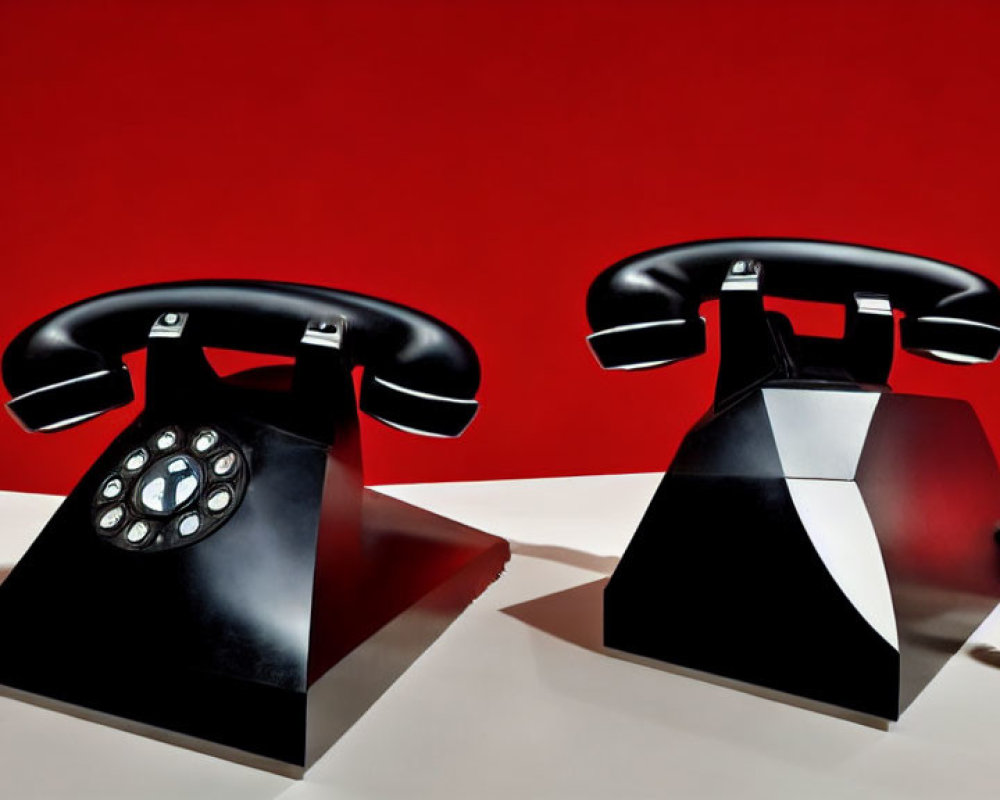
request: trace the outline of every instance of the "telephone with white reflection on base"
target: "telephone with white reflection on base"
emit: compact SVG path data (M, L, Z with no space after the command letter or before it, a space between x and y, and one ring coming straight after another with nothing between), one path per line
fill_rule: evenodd
M459 436L476 414L479 367L474 349L456 330L418 311L366 296L312 286L271 282L207 281L144 286L94 297L50 314L17 335L4 352L2 368L11 414L27 431L58 431L130 402L134 396L122 355L146 347L146 407L94 463L0 587L0 684L17 698L55 700L59 708L299 776L501 570L510 554L506 542L363 489L353 367L363 367L359 407L371 416L401 430L441 437ZM261 367L220 378L205 358L205 346L293 357L294 366Z
M641 253L611 266L594 280L587 299L591 349L604 369L649 369L700 354L707 346L700 304L718 298L720 317L720 362L713 405L686 435L604 593L604 639L607 646L878 717L894 720L994 607L1000 594L1000 573L993 534L1000 519L1000 471L972 406L959 400L892 393L887 383L894 354L894 311L901 311L900 345L913 354L957 364L990 363L1000 351L1000 293L990 281L952 264L881 249L821 241L753 238L692 242ZM785 315L764 309L764 295L841 304L847 310L842 338L799 336Z

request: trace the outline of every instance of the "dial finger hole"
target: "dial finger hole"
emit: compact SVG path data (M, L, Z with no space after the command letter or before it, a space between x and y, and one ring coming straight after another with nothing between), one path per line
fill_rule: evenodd
M188 537L196 534L201 526L200 516L196 513L189 513L182 518L178 524L178 532L181 537Z
M122 480L117 476L111 476L104 483L100 492L101 496L108 501L121 495L124 486Z
M144 448L139 448L128 455L125 461L124 466L127 471L136 471L142 468L146 463L148 459L148 454Z
M158 450L163 451L168 450L176 444L178 439L177 433L172 429L166 429L159 434L155 441L155 445Z
M145 540L150 532L150 528L149 524L142 520L138 520L129 527L125 535L126 539L132 544L139 544Z
M207 429L198 433L194 441L193 447L197 453L206 453L216 445L219 439L218 433L212 429Z
M223 476L230 474L235 468L237 461L237 457L235 452L229 451L218 457L213 463L213 471L216 475Z
M207 499L206 504L209 509L214 512L220 512L226 509L232 503L232 492L227 487L223 487L212 492Z
M121 505L117 505L107 510L99 517L98 524L99 528L108 532L115 530L121 523L125 516L125 508Z

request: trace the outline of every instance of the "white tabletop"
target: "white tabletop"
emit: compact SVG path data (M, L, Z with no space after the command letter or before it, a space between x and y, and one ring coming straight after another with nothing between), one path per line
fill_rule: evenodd
M996 764L1000 749L1000 658L972 658L970 649L1000 647L1000 615L995 611L901 717L884 730L600 652L600 585L624 548L658 482L659 475L618 476L381 487L385 493L511 540L514 554L504 574L405 673L299 782L9 699L0 698L0 798L217 798L310 800L314 798L654 798L995 798L1000 792ZM0 563L15 562L60 500L56 497L0 493Z

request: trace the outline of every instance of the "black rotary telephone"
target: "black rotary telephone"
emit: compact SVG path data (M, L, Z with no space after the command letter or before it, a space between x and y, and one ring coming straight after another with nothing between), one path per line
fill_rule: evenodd
M638 254L610 267L595 279L588 294L589 346L606 369L647 369L699 354L705 349L705 326L698 307L707 300L719 299L721 353L713 407L687 434L604 594L604 641L610 646L895 720L948 656L923 629L931 616L945 626L948 639L961 644L996 604L1000 581L991 534L1000 518L1000 471L972 407L953 399L893 394L887 384L894 353L894 310L901 310L900 345L914 354L958 364L989 363L1000 352L1000 293L990 281L959 267L930 259L857 245L790 239L730 239L686 243ZM842 338L798 336L786 316L764 309L763 295L843 304L847 312Z
M457 331L423 313L374 298L313 286L271 282L218 281L152 285L101 295L62 309L30 325L6 348L2 366L11 415L28 431L58 431L132 401L133 392L122 354L146 347L146 408L98 458L0 588L0 684L145 725L143 729L184 734L238 757L250 754L275 770L299 774L356 718L366 681L352 681L350 702L341 696L359 658L386 668L369 670L372 700L418 651L385 641L385 630L415 625L427 635L439 630L498 574L509 553L504 542L363 490L352 368L362 367L360 408L391 427L433 436L459 436L476 414L479 365L473 348ZM205 358L204 346L294 357L294 366L260 368L221 378ZM449 602L422 607L435 592L445 592Z

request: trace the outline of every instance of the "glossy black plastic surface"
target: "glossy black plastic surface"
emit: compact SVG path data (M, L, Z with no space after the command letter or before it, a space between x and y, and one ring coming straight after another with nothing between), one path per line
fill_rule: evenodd
M703 324L697 313L702 302L718 297L728 270L736 261L757 261L763 266L760 292L773 296L840 303L850 307L857 292L887 296L892 306L907 315L900 330L902 347L928 357L949 360L992 360L1000 349L1000 295L992 282L960 267L923 257L856 245L805 240L748 238L715 240L680 244L631 256L608 268L594 280L587 297L587 314L595 335L590 338L591 347L605 368L622 368L637 363L650 366L696 355L704 350Z
M360 407L385 422L436 435L458 436L476 413L475 395L480 379L478 361L472 347L457 331L421 312L371 297L312 286L271 282L212 281L165 284L128 289L91 298L48 315L19 334L3 354L3 380L13 398L9 408L28 430L64 427L131 401L132 391L121 355L144 347L149 329L163 312L190 313L190 333L201 345L280 355L295 355L308 323L348 327L343 353L348 365L365 367Z
M784 479L759 476L702 476L677 473L662 482L604 594L604 641L607 646L893 719L898 716L899 656L858 614L817 555L792 502Z
M1000 515L1000 471L974 411L962 401L892 394L887 384L894 348L893 307L903 306L902 341L916 351L962 363L991 360L996 354L997 290L992 284L958 268L867 248L792 241L735 240L685 245L635 257L597 278L587 306L597 331L589 343L604 366L651 366L695 353L702 321L691 317L705 298L720 298L720 364L713 406L686 436L604 592L604 641L611 647L889 719L896 719L993 608L1000 593L1000 563L992 534ZM764 294L841 302L847 307L844 335L840 339L799 336L783 315L765 310Z
M898 640L895 647L879 635L841 587L821 557L780 460L762 390L757 389L718 413L712 412L686 436L604 592L604 642L611 647L889 719L897 719L995 607L1000 595L1000 560L991 534L1000 515L1000 472L974 411L962 401L882 392L853 478L876 536L891 595ZM831 387L817 384L810 388L818 402ZM843 421L831 418L824 423L837 432ZM865 572L871 565L857 563L853 568Z
M294 367L269 367L220 378L204 358L205 328L193 322L205 309L188 317L156 318L148 339L146 408L94 463L0 587L0 683L10 688L143 725L143 732L181 734L183 744L210 743L232 757L263 757L269 767L296 775L320 756L444 627L499 574L510 553L504 541L363 490L350 339L366 335L360 327L335 340L298 334L283 350L296 356ZM141 489L159 479L182 452L185 468L201 480L195 492L179 492L175 508L153 489L144 500ZM104 530L97 522L109 502L127 505L129 522ZM193 510L212 522L186 539L172 526ZM456 380L470 390L478 377L473 354ZM150 536L129 542L127 526L137 519L150 523ZM197 433L217 431L218 442L199 456ZM210 497L222 485L232 492L226 508L213 509ZM110 476L122 477L122 488L111 502L103 498ZM132 476L125 476L131 454L149 454ZM158 439L167 430L177 438L156 453ZM404 361L414 370L421 357L418 346ZM228 452L237 457L216 470L216 459ZM431 339L443 330L430 325L421 330ZM437 371L452 374L445 357ZM357 663L373 665L356 676Z

